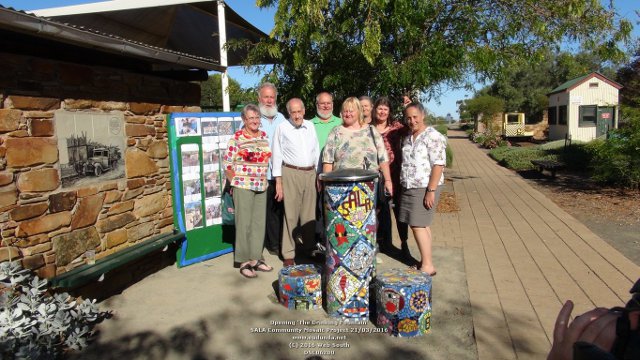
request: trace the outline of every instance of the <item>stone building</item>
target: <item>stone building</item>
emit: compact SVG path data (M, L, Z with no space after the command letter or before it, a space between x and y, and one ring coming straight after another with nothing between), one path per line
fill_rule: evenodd
M218 60L140 42L0 6L0 164L0 261L20 259L26 268L35 270L40 277L51 278L87 262L84 253L94 249L97 260L157 235L173 232L166 115L173 112L200 112L200 85L194 81L206 80L208 70L221 70ZM85 135L61 126L63 120L77 128L85 127L88 120L94 121L93 132L96 138L108 135L122 138L122 144L118 155L99 172L76 164L96 154L99 144L90 138L79 145L69 145ZM71 153L79 149L84 153L77 158ZM62 142L62 136L72 136L73 141ZM99 117L106 117L109 125L104 125ZM71 179L71 185L65 185L64 179ZM116 168L120 170L121 176L116 176Z

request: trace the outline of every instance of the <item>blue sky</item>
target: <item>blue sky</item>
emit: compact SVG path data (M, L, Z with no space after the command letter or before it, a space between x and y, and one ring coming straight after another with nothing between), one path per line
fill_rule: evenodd
M226 2L231 8L257 27L268 34L273 27L274 23L273 19L275 11L274 9L262 10L256 7L254 0L226 0ZM445 90L439 99L434 99L426 104L429 110L439 116L445 116L448 112L456 119L458 115L457 112L456 101L464 99L472 96L472 92L465 90L457 90ZM0 0L0 4L6 7L12 7L19 10L29 10L89 3L98 1L84 0L32 0L28 1L8 0ZM619 14L628 19L633 23L634 29L633 33L635 37L640 37L640 26L638 23L640 20L634 11L640 9L640 0L613 0ZM245 73L242 67L233 67L228 69L230 76L240 82L241 86L245 87L253 87L258 83L259 77ZM478 89L483 85L479 84L475 86Z

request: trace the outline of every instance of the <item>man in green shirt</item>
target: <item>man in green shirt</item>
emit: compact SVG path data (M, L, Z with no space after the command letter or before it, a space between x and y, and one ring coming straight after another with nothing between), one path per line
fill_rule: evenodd
M310 120L313 124L315 128L319 145L320 157L318 160L318 173L322 173L322 153L328 138L329 133L333 128L342 124L342 119L333 115L333 98L332 94L326 91L321 91L316 97L316 110L317 114L314 118ZM316 238L319 240L317 249L313 254L315 255L324 253L324 245L326 241L326 236L324 227L323 208L323 192L318 181L318 189L316 209Z
M316 96L316 102L317 116L310 120L314 125L318 139L320 152L321 155L329 133L334 127L342 124L342 119L333 115L333 96L329 92L323 91Z

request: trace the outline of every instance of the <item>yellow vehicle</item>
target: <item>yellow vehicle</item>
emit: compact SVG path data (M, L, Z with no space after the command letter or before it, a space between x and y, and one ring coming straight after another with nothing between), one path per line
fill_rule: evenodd
M502 134L505 138L514 137L533 137L534 133L533 131L525 131L525 113L505 113L503 119L502 130Z

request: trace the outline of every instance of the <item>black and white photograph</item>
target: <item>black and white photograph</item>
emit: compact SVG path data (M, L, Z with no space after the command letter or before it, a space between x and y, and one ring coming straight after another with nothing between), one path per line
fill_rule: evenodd
M125 141L123 128L124 118L121 113L107 114L93 114L62 111L57 111L55 115L58 140L58 148L60 160L61 181L63 188L85 186L109 180L124 178L125 174L124 157Z

